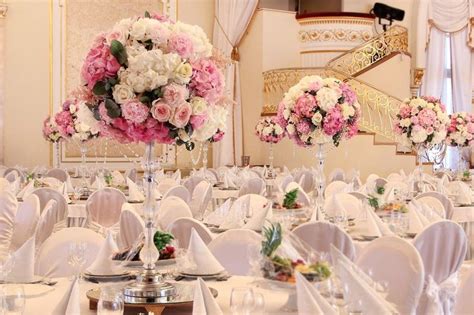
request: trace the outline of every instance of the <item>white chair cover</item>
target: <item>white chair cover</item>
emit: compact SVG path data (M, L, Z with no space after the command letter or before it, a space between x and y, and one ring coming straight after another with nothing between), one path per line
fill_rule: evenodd
M179 218L170 224L167 229L169 233L173 234L178 244L179 248L188 248L189 244L192 228L194 228L206 245L213 239L213 235L211 231L203 224L199 221L192 218Z
M75 271L72 266L68 263L69 249L70 244L82 242L86 243L85 258L86 262L83 266L83 270L86 270L95 259L104 240L104 238L99 234L89 229L76 227L64 229L55 233L48 239L44 243L40 248L37 257L36 270L36 274L46 277L66 277L75 274Z
M10 191L10 182L4 178L0 177L0 192L7 190Z
M401 174L397 173L392 173L387 176L387 181L390 182L399 182L405 180Z
M260 178L250 178L246 180L245 180L243 184L241 186L239 190L239 196L242 196L248 194L252 194L263 195L266 189L266 184L264 180Z
M450 314L454 305L457 286L457 279L456 274L463 262L467 251L467 238L462 228L457 224L451 221L444 220L433 223L414 238L414 245L420 253L423 261L425 273L425 289L417 310L421 314L441 313Z
M445 218L447 219L451 219L454 212L454 206L452 202L449 198L442 194L437 192L431 191L430 192L426 192L418 195L415 199L424 198L422 197L429 196L434 197L440 201L443 205L445 209L446 213Z
M366 183L374 181L380 177L376 174L371 174L367 177L366 182Z
M55 178L62 182L66 182L67 178L68 178L68 174L65 170L57 168L53 168L47 172L45 176Z
M19 204L14 223L14 228L11 246L9 247L13 250L20 248L27 240L33 236L35 232L36 226L40 217L40 205L39 198L35 195L30 195L24 199L22 203Z
M130 178L132 181L136 183L138 178L137 177L137 170L135 168L131 168L131 169L126 170L125 175L124 177L126 178Z
M212 198L212 187L210 183L206 181L202 181L197 185L193 191L191 200L189 204L192 213L194 218L201 219L203 216Z
M36 226L35 233L35 241L37 248L53 233L54 227L57 222L59 222L57 218L58 218L57 212L58 212L57 202L54 200L50 200L45 207L40 217Z
M460 283L457 295L457 299L455 305L454 314L461 315L474 314L474 301L473 297L474 287L474 267L471 265L466 275L461 283Z
M8 191L0 192L0 254L5 253L9 250L12 240L14 233L14 224L17 211L18 205L15 195Z
M163 178L162 181L161 179L156 187L156 188L160 193L162 195L166 194L171 188L177 186L178 184L174 179L170 178Z
M286 191L286 187L289 183L294 181L294 179L292 175L288 174L289 175L277 176L277 177L275 181L279 191L281 192L285 192Z
M16 181L19 177L19 173L15 170L12 171L4 175L4 178L11 184Z
M165 199L170 196L175 196L180 198L187 203L189 203L191 199L190 193L189 192L187 188L181 185L179 185L169 189L163 196L163 199Z
M330 174L328 180L329 183L331 183L335 181L345 181L345 173L343 169L339 168L335 168Z
M305 170L307 171L302 171L297 173L295 177L295 181L299 183L299 184L307 194L314 190L314 173L309 170Z
M191 219L193 216L190 208L186 202L180 198L175 196L170 196L162 200L157 215L157 220L156 224L163 229L167 229L169 225L177 219L186 217Z
M212 253L226 270L232 275L243 275L241 276L249 275L252 267L251 259L255 258L250 256L249 247L260 248L262 239L260 235L252 230L244 229L232 229L220 234L209 243L208 247Z
M338 201L338 203L343 209L346 213L347 217L355 219L355 218L359 217L361 211L362 205L361 201L356 197L351 194L347 193L337 193L328 198L326 197L324 207L329 215L333 209L329 209L332 198L336 198Z
M128 203L123 203L122 210L120 216L120 227L118 237L118 246L122 249L129 248L133 246L143 233L145 228L145 224L142 218L134 211L133 206Z
M361 269L366 271L371 270L373 274L372 279L378 282L386 281L388 285L387 300L395 305L400 314L415 314L416 308L423 289L424 275L423 263L421 258L415 247L408 242L400 238L392 236L387 236L375 240L369 243L360 253L357 259L356 263Z
M446 217L446 210L444 206L439 199L436 198L432 196L423 196L416 199L419 203L427 205L430 209L436 213L440 218L445 219ZM427 216L427 214L424 215Z
M41 214L45 209L46 204L51 200L55 200L57 203L57 221L63 220L67 215L67 208L68 208L66 199L64 198L63 194L58 191L51 188L38 188L31 193L38 196L40 202Z
M126 201L126 197L120 190L113 188L103 188L105 189L98 190L91 194L88 199L86 205L86 210L88 214L88 220L107 228L111 227L119 222L121 210L123 205Z
M194 176L189 177L188 179L184 181L183 186L185 186L188 190L191 195L193 194L195 188L200 182L205 180L203 177L194 175Z
M61 186L63 182L62 182L58 179L54 177L44 177L40 179L40 183L41 182L45 184L50 188L52 188L58 190L60 186Z
M338 249L351 260L354 260L355 256L355 248L351 237L344 231L334 224L327 222L317 221L319 222L308 222L297 227L291 232L296 236L306 243L317 252L329 254L331 244Z
M342 181L334 181L332 182L326 186L324 193L324 196L327 198L331 197L333 194L346 192L348 185L348 184Z

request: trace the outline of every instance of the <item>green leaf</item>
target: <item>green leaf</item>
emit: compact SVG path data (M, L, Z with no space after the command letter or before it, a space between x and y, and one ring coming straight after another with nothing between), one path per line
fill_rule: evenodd
M368 202L371 207L375 209L378 209L379 207L379 203L378 198L371 195L369 195Z
M147 104L151 103L151 101L150 97L146 95L142 95L139 100L141 100L139 101L145 104Z
M174 237L172 234L164 232L158 231L156 231L154 235L154 243L158 250L162 250L163 249L168 245L170 244L173 239L174 241Z
M293 209L297 199L298 195L298 188L296 188L285 194L285 195L283 203L283 207L289 209Z
M271 257L276 250L280 245L282 241L282 231L280 223L275 223L277 224L271 224L271 226L269 227L263 227L263 235L264 237L262 242L262 246L261 253L267 257Z
M120 65L126 66L128 65L127 58L127 54L125 49L121 42L114 40L113 39L110 46L111 54L116 58Z
M116 104L113 100L109 99L106 99L105 102L105 106L107 110L107 113L110 118L116 118L120 117L121 113L121 110L118 104Z
M106 94L106 83L103 81L97 81L92 90L93 94L97 96L101 96Z
M382 195L384 194L385 190L386 189L382 186L378 186L377 188L376 186L376 190L377 194Z
M144 14L145 18L151 18L151 16L149 12L147 11L146 10Z

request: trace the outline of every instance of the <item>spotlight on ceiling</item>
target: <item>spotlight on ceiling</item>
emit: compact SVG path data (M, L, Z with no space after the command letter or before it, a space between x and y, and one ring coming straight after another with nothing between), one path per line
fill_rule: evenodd
M370 11L378 18L379 24L383 26L384 31L386 31L388 26L392 25L394 19L395 20L401 21L404 19L405 11L397 8L392 7L382 3L375 3L373 9ZM382 20L388 20L388 25L387 23L383 23Z

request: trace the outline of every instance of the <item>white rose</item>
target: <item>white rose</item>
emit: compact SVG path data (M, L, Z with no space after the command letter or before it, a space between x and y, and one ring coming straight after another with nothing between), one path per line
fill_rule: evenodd
M257 132L261 133L264 127L263 124L259 123L258 125L257 123L256 130Z
M193 97L190 102L191 104L192 110L192 114L195 115L199 115L204 113L207 111L208 105L205 99L204 99L200 97Z
M267 136L271 134L272 132L272 128L270 126L266 126L268 127L263 128L263 134Z
M290 116L290 110L286 108L283 110L283 116L285 120L288 120Z
M411 125L411 120L408 118L407 118L400 120L400 123L399 123L401 127L407 127Z
M283 132L283 131L282 127L278 124L277 123L274 127L274 130L277 135L281 135Z
M135 98L135 94L130 86L123 84L118 84L114 86L113 91L113 97L116 103L119 104L123 104L129 100L133 99Z
M82 132L89 132L93 134L94 135L98 134L100 130L100 127L98 122L95 118L92 112L87 106L84 102L83 102L78 105L78 108L76 116L76 122L82 125L78 127L82 129L80 130L86 130Z
M90 126L82 122L79 122L75 124L75 130L79 133L86 133L90 131Z
M145 77L141 75L134 74L130 74L127 79L127 84L131 85L135 93L142 93L146 90L147 86L147 82Z
M74 114L77 110L77 109L76 105L72 104L71 104L69 108L69 112L72 114Z
M133 23L130 31L130 35L133 39L141 41L146 39L146 33L148 25L148 20L143 18Z
M427 134L425 129L422 128L416 131L412 131L411 136L413 142L416 143L423 143L427 138Z
M330 88L324 87L323 87L316 93L316 98L318 102L320 107L326 112L333 108L337 103L340 96L337 92L336 90Z
M181 84L185 84L189 83L190 80L192 75L192 67L189 63L183 62L177 66L173 73L173 79L176 83Z
M294 134L296 130L294 125L292 124L288 124L286 128L287 132L291 135L293 135Z
M316 112L313 116L311 120L314 125L319 125L321 122L323 118L321 114L318 112Z
M446 130L441 130L443 131L435 132L434 134L434 138L433 136L432 143L434 144L438 144L444 141L446 138L447 133Z
M342 105L342 113L344 118L347 119L351 117L355 114L355 109L351 106L345 103L345 104Z

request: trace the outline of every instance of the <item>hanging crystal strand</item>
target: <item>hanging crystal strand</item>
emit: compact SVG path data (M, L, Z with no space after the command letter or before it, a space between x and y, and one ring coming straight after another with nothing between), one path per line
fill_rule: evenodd
M55 166L56 168L60 168L60 142L58 141L56 142L55 143L55 159L56 157Z
M417 151L417 155L418 163L416 173L417 181L418 183L418 187L417 187L420 193L422 193L424 192L423 173L423 161L424 149L422 146L418 146Z
M315 179L316 181L316 188L315 192L317 195L315 209L317 215L323 213L324 199L325 180L324 169L324 158L325 160L324 144L318 144L318 148L316 156L318 161L317 168L317 174ZM317 220L321 219L316 216Z
M198 164L198 163L200 159L203 148L203 144L202 143L199 145L198 154L197 158L195 158L192 152L194 151L190 151L191 161L194 167L195 166Z
M273 143L270 143L269 150L269 168L268 177L270 178L274 178L274 154Z
M203 165L203 169L206 170L208 165L208 141L205 141L203 145L203 156L202 161Z

